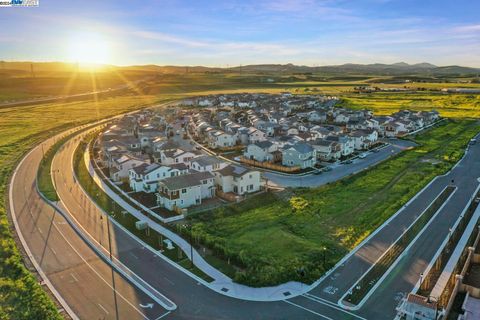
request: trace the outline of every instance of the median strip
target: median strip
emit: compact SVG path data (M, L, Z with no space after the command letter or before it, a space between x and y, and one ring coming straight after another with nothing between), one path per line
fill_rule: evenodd
M368 271L360 279L341 300L342 304L351 309L357 309L363 302L368 295L370 291L374 289L380 279L388 274L387 272L394 264L411 244L414 239L418 236L435 214L439 211L456 189L456 186L447 186L440 194L430 205L414 222L384 253Z

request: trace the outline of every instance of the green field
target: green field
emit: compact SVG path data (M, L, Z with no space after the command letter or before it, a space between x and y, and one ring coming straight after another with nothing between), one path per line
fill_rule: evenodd
M451 117L455 118L472 117L480 117L480 95L460 94L446 94L430 92L414 93L395 93L377 92L379 93L359 94L349 94L341 96L343 100L340 105L350 108L357 109L370 109L379 115L388 115L401 109L426 110L437 109L442 117Z
M214 249L215 254L225 259L229 258L242 269L233 275L237 281L254 286L272 285L295 279L300 281L311 282L317 279L395 212L434 177L447 171L463 155L463 149L471 137L479 131L479 124L477 120L451 120L418 136L415 140L420 146L394 157L367 171L328 185L312 189L297 189L278 194L261 195L244 203L212 212L191 216L194 236L207 246ZM305 270L305 276L301 277L301 269ZM327 262L323 265L324 254Z

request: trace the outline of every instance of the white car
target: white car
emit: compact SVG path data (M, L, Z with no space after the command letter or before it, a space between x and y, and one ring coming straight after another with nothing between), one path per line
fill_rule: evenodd
M361 154L357 157L361 159L367 158L365 157L368 156L364 153Z

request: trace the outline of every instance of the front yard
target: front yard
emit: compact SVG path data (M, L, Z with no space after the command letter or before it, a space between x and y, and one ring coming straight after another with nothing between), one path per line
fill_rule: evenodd
M230 274L236 281L254 286L272 285L291 280L297 280L309 283L317 279L395 212L434 177L447 171L459 160L469 139L479 131L479 123L475 120L449 120L419 135L415 139L419 146L396 156L371 169L334 183L319 188L287 190L279 194L263 194L242 203L187 217L192 226L193 237L213 250L217 256L230 261L240 268Z

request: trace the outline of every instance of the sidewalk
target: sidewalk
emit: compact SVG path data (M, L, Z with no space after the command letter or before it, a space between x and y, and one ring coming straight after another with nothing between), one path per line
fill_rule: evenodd
M212 266L193 248L193 257L194 265L207 275L215 280L209 283L200 278L195 276L196 280L204 285L221 294L235 298L254 301L276 301L294 297L309 291L311 287L308 285L292 281L276 286L271 287L255 288L235 283L227 276ZM139 210L133 207L124 200L114 191L109 187L95 171L91 162L89 152L84 152L84 161L90 174L96 183L107 195L113 199L124 209L139 220L146 221L151 228L169 239L174 243L190 258L191 248L190 244L180 236L168 229L160 225L140 212ZM177 269L191 276L193 275L187 272L181 267L173 263ZM159 253L152 249L153 252Z

